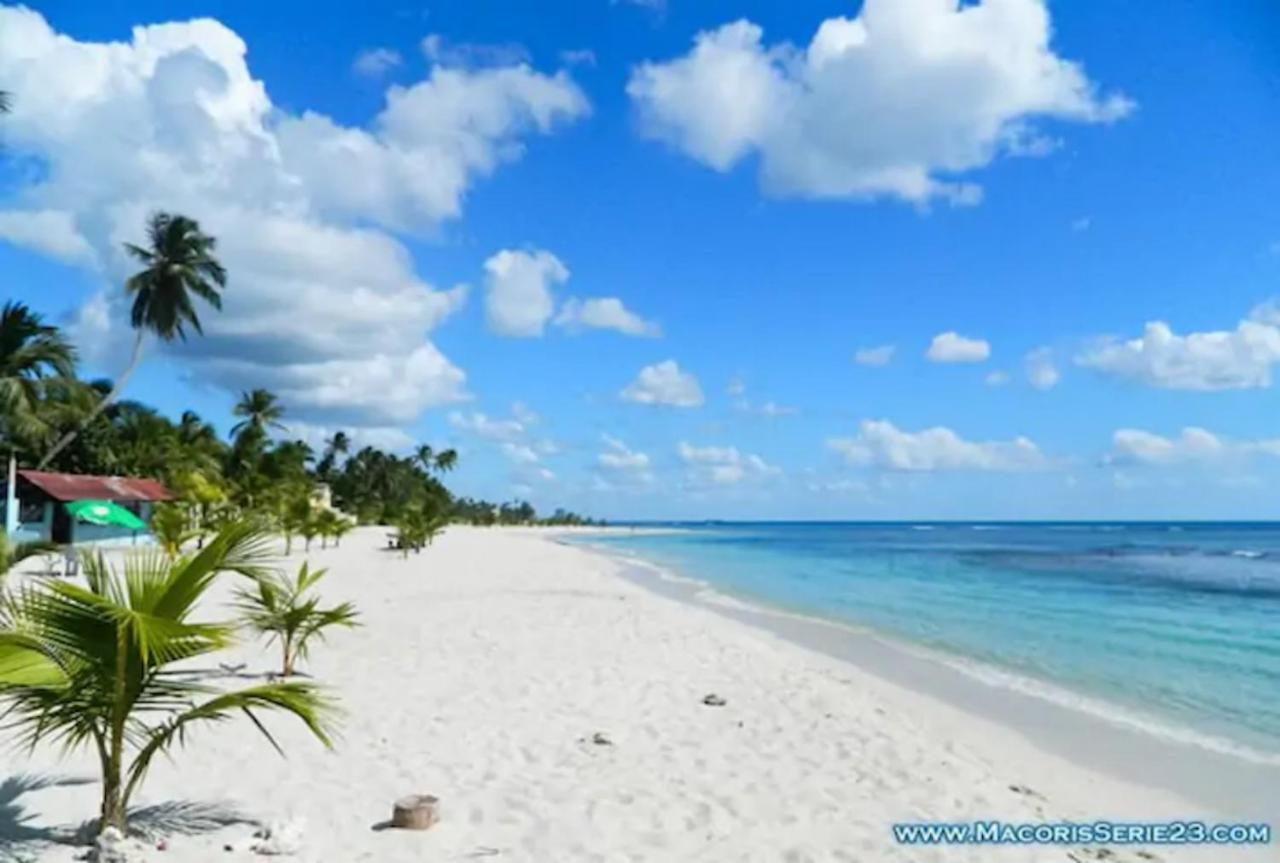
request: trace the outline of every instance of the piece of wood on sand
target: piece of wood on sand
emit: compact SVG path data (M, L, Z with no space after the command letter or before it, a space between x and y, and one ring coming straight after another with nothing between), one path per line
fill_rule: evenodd
M391 826L395 828L414 830L427 830L439 820L439 799L431 795L409 795L396 800L393 806Z

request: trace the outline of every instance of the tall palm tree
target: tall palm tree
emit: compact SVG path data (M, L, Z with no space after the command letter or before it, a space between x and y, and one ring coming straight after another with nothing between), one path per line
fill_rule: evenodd
M44 323L42 317L21 303L6 302L0 310L0 435L9 446L42 438L49 430L41 407L47 404L47 386L51 379L74 379L76 354L74 349L57 328Z
M101 555L87 559L84 570L87 586L57 580L7 595L0 607L0 700L8 727L22 730L21 741L30 746L47 740L66 748L90 747L98 755L102 780L100 830L112 827L125 831L128 806L156 756L169 753L186 742L197 726L222 724L243 713L275 744L257 714L274 710L296 716L327 746L329 702L315 685L308 682L264 683L233 691L222 690L170 666L216 652L232 642L238 628L231 622L194 622L197 604L221 574L233 572L256 579L268 577L268 536L245 522L226 527L203 551L168 562L155 553L129 557L119 573Z
M126 292L132 296L131 325L136 333L131 361L111 391L79 426L63 436L43 458L39 466L46 465L110 404L117 398L141 360L144 338L149 332L165 342L186 338L185 326L189 325L198 333L203 333L193 298L199 298L214 308L221 310L221 290L226 286L226 271L214 256L217 240L201 232L198 222L184 216L158 212L151 216L148 227L149 247L126 243L125 250L145 266L126 281Z
M430 471L434 469L435 461L435 454L433 448L429 445L423 444L418 446L414 453L415 457L425 470Z
M455 468L458 460L458 452L451 448L441 452L436 455L434 464L435 469L443 473L451 471Z
M11 110L12 100L12 94L8 91L0 90L0 113L7 113Z
M233 415L243 418L231 428L232 436L238 436L245 431L251 429L256 433L265 437L269 429L283 429L284 425L280 421L284 414L284 408L279 404L276 396L268 390L259 388L241 394L240 400L233 409Z

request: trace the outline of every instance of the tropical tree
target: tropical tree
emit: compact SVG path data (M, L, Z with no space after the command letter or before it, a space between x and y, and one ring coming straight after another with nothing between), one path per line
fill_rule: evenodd
M286 540L286 554L291 554L293 536L311 529L310 525L313 523L311 499L309 493L303 489L294 489L283 501L279 519L280 525ZM310 538L306 541L309 549Z
M276 396L268 390L259 388L242 393L240 399L233 410L233 414L243 419L232 427L231 434L236 438L249 429L264 437L273 429L283 429L284 425L280 421L284 414L284 408L280 405Z
M8 91L0 90L0 113L9 113L12 105L12 94Z
M136 333L131 361L110 391L76 428L64 435L43 457L39 466L43 467L71 442L82 428L90 423L117 398L141 360L144 338L149 332L165 342L186 338L186 326L203 333L194 302L197 297L216 309L221 309L221 290L226 286L226 271L214 256L216 240L202 232L197 222L184 216L158 212L151 216L148 226L149 243L147 248L126 242L126 251L143 264L144 268L129 278L125 285L127 293L132 296L131 325Z
M316 472L323 479L327 480L331 477L339 456L348 454L350 447L350 439L344 431L336 431L334 435L326 440L324 452L321 459L317 465Z
M458 460L458 454L455 449L450 448L435 455L434 466L435 470L443 473L451 471L455 468Z
M0 528L0 587L2 587L10 570L25 559L50 553L56 550L57 546L52 543L40 541L14 543L10 541L4 530Z
M0 698L9 727L21 730L20 742L33 746L46 740L71 749L89 746L98 754L102 779L100 830L111 826L124 832L129 804L155 758L186 742L197 726L223 723L243 712L278 750L257 713L276 710L296 716L328 747L330 702L313 683L274 682L226 692L173 669L173 664L214 653L232 642L237 627L230 623L193 621L198 603L221 574L234 572L256 579L268 578L268 536L245 522L226 527L200 552L166 562L155 552L128 557L120 572L99 555L85 559L86 586L57 580L8 594L0 605Z
M330 535L333 539L335 548L339 546L341 538L351 531L355 526L349 518L338 516L334 522L330 529Z
M7 446L14 448L37 442L49 433L50 385L54 382L66 383L74 379L76 354L74 348L56 327L45 324L41 316L20 303L6 302L0 310L0 435Z
M158 504L153 512L150 523L150 530L167 557L171 560L176 559L181 552L182 546L199 535L199 531L194 527L188 513L184 507L176 504Z
M295 580L282 576L259 578L253 589L237 590L237 604L247 625L268 638L268 644L279 640L282 651L281 677L294 675L298 660L307 658L312 638L324 639L326 631L336 627L351 628L357 626L358 613L350 601L328 608L321 608L319 598L311 591L326 573L325 569L312 570L305 561L300 567Z

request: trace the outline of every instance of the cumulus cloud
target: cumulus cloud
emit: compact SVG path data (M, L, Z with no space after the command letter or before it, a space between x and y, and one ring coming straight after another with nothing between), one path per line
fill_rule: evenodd
M882 367L887 365L892 361L896 348L892 345L860 348L854 353L854 362L859 365L870 367Z
M566 73L543 74L526 66L473 71L436 67L417 85L390 88L384 108L368 127L345 126L318 112L292 113L274 105L246 62L247 46L237 34L212 18L135 28L129 42L83 42L55 32L37 11L3 6L0 10L0 82L24 95L4 121L5 148L13 157L33 163L8 205L0 205L0 236L39 252L84 265L102 276L104 291L87 302L74 328L89 359L99 361L128 336L127 302L119 286L136 265L121 252L122 241L141 241L147 213L162 208L188 214L219 239L218 253L231 275L222 312L202 315L206 336L169 348L199 376L232 391L263 385L279 391L292 416L302 422L363 424L373 427L409 422L426 409L465 397L465 375L428 341L428 333L463 302L465 290L440 291L416 275L411 255L390 231L428 229L459 214L466 191L478 180L521 155L524 136L547 132L588 112L587 100Z
M741 452L734 446L696 446L681 441L677 448L678 457L688 468L687 480L696 485L733 485L747 480L768 478L782 474L780 469L767 463L758 455Z
M646 320L625 307L620 299L608 297L604 298L591 298L583 300L572 298L565 302L556 318L555 323L572 331L585 328L613 330L626 335L642 337L656 337L661 335L661 329L656 323Z
M886 420L870 420L861 422L858 436L828 439L828 447L839 454L851 465L910 472L955 471L1019 471L1041 469L1048 466L1048 460L1032 441L1024 437L1017 437L1010 441L973 442L964 439L951 429L939 426L915 432L902 431Z
M645 472L650 468L650 457L645 453L633 450L621 440L605 434L603 440L606 446L606 450L598 455L597 460L601 467L611 470L631 472Z
M542 335L546 324L554 313L555 303L553 288L569 280L569 269L553 254L543 250L502 250L485 261L486 283L485 309L488 326L496 334L512 337L537 337Z
M530 63L530 54L526 47L518 43L488 43L454 42L442 34L430 34L422 40L421 45L424 56L431 62L439 65L464 67L468 68L518 66Z
M925 355L928 360L939 363L975 363L984 361L990 357L990 344L984 340L964 337L953 331L949 331L935 335Z
M1029 352L1024 359L1024 367L1028 383L1034 388L1040 390L1047 390L1053 388L1061 380L1061 375L1058 369L1051 349L1043 347Z
M1051 22L1043 0L987 0L963 4L950 0L867 0L857 18L835 17L824 20L807 46L765 43L761 27L743 19L697 35L691 52L668 61L643 63L633 70L627 87L645 133L722 172L751 155L758 156L762 185L771 194L819 198L893 197L920 204L937 199L974 204L982 190L956 176L986 166L1002 155L1035 156L1054 150L1056 142L1036 130L1037 119L1103 124L1125 116L1134 105L1122 95L1100 95L1079 64L1059 57L1050 46Z
M487 440L502 442L514 442L524 437L534 419L521 404L513 410L513 417L506 419L492 418L481 412L464 413L454 411L449 416L449 423L454 428L477 436Z
M1114 432L1111 452L1104 459L1105 463L1123 465L1162 465L1212 463L1234 458L1242 459L1257 455L1280 457L1280 439L1234 440L1222 438L1207 430L1197 427L1185 427L1177 437L1166 437L1140 429L1121 429Z
M1154 321L1147 323L1141 336L1130 340L1100 339L1074 357L1077 364L1116 377L1158 388L1203 391L1262 388L1271 386L1273 366L1280 362L1280 315L1271 303L1257 308L1234 329L1177 334L1166 322Z
M352 65L352 69L355 73L364 77L377 78L382 76L402 63L403 59L397 50L384 47L377 47L364 50L358 53Z
M700 407L704 402L704 394L695 376L681 370L674 359L643 367L634 381L621 391L620 396L623 400L641 404L660 405L683 408Z

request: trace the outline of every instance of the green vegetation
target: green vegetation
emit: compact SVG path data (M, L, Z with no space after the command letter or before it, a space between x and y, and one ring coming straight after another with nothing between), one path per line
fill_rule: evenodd
M203 330L196 305L218 309L229 277L215 257L216 244L191 218L159 212L148 221L148 245L125 244L125 250L144 266L125 283L136 335L133 360L117 382L76 378L76 352L64 334L21 303L7 303L0 311L0 452L16 452L20 465L74 473L143 476L158 479L180 496L177 506L157 511L162 542L172 557L192 538L198 542L232 520L248 516L281 530L292 550L292 538L338 542L353 524L312 504L318 483L328 484L334 505L360 522L403 526L419 549L449 520L481 524L581 524L590 522L563 510L543 520L527 502L497 504L467 499L456 501L440 479L458 465L457 451L421 445L405 456L367 446L357 448L348 432L334 431L318 455L307 442L287 437L288 406L261 387L242 394L233 411L236 420L227 439L192 410L175 421L143 403L118 397L138 361L147 334L168 342Z
M48 581L0 597L0 703L9 728L20 731L22 743L33 746L47 740L68 749L91 747L99 757L102 785L100 829L112 826L124 831L128 806L155 757L182 745L198 726L224 723L242 713L275 745L257 713L276 710L296 716L328 747L330 703L313 683L275 682L225 692L171 666L215 652L230 644L237 629L233 623L193 621L199 601L222 573L236 573L262 582L269 578L268 536L247 521L228 525L199 552L170 561L155 553L130 556L119 573L100 556L85 559L87 587L66 581Z
M308 563L302 563L295 579L279 576L259 578L253 590L242 589L237 592L237 604L243 614L244 622L255 631L268 636L268 643L279 641L282 651L281 677L293 676L298 660L307 658L311 639L324 640L325 631L336 627L351 628L357 626L358 613L349 601L330 608L320 608L318 597L311 590L326 573L325 569L311 570Z

